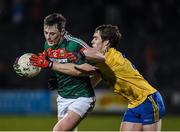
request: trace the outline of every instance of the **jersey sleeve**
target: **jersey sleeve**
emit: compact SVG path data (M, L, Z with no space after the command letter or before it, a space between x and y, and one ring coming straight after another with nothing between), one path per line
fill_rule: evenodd
M83 48L88 48L89 47L87 43L80 39L76 37L71 36L70 34L66 33L65 36L64 36L67 41L69 41L69 45L71 48L69 49L73 51L72 52L74 51L75 52L79 51Z
M69 52L79 52L83 49L88 47L85 45L88 45L84 42L85 43L81 43L81 41L79 42L78 40L77 42L71 41L68 46L70 46L68 48ZM82 40L82 42L83 42L83 41Z
M67 33L66 32L65 36L64 36L67 41L68 44L66 46L66 50L68 50L68 52L73 52L79 54L81 51L82 50L85 48L86 48L90 47L86 44L88 43L86 43L82 40L78 38L74 37ZM74 62L77 64L82 64L86 62L85 58L80 56L78 56L78 61Z

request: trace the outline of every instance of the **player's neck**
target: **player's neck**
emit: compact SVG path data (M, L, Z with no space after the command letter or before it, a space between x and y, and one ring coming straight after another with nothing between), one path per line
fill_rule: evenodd
M59 40L57 45L59 45L63 42L64 38L65 37L61 37Z
M103 50L100 51L104 56L107 51L108 51L109 47L105 47L101 49Z

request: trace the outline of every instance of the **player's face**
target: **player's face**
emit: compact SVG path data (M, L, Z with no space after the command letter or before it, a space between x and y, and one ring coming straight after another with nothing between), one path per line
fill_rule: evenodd
M98 30L97 32L95 32L93 36L93 40L90 42L92 43L92 47L97 49L98 51L103 52L106 50L108 42L107 44L107 41L103 41L100 35L99 31Z
M56 25L50 26L46 26L45 24L44 29L44 35L46 39L46 41L47 41L49 46L52 46L58 44L60 42L62 38L61 33L58 29Z

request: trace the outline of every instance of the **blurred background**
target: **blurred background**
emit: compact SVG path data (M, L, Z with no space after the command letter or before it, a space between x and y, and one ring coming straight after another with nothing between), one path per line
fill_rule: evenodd
M117 47L121 52L125 53L127 58L131 60L144 77L155 87L158 89L163 96L167 109L167 115L164 122L163 130L180 130L180 126L174 122L180 122L180 56L180 41L179 37L180 31L180 0L102 0L0 0L0 45L1 43L0 53L0 130L51 130L56 120L56 92L49 91L47 87L47 79L51 71L43 70L37 77L29 79L17 76L12 67L16 57L28 52L37 53L42 51L45 40L43 34L43 21L44 17L52 13L57 12L61 13L66 17L67 21L66 29L74 36L80 38L90 44L94 30L98 26L102 24L112 24L118 26L122 34L122 41ZM122 115L126 109L126 105L119 96L115 96L109 88L103 82L96 87L97 104L93 113L84 120L80 126L80 130L118 130ZM95 125L107 118L107 125ZM34 123L34 125L29 126L29 122ZM22 123L27 123L27 125L22 125ZM112 127L108 125L113 123Z

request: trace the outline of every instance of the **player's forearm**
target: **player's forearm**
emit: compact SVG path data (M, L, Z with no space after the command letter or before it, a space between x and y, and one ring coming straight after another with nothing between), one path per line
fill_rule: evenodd
M70 63L62 64L55 62L53 62L53 65L52 70L54 70L68 75L73 76L88 76L94 74L94 71L89 71L87 72L86 70L86 72L79 70L76 69L75 66L79 66L73 63Z
M53 65L52 70L53 70L66 74L73 76L81 76L82 74L82 73L74 68L75 64L71 63L62 64L55 62L53 62Z

